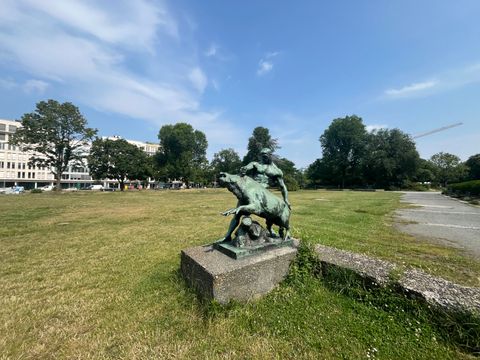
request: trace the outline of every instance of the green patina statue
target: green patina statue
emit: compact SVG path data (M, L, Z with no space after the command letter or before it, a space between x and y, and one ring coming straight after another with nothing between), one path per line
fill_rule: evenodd
M282 193L283 198L286 204L291 208L288 198L288 191L283 180L283 172L272 162L272 151L268 148L262 148L260 155L260 162L251 162L240 169L240 175L248 175L261 184L266 188L269 187L279 187Z
M291 206L288 200L288 191L283 180L283 173L272 161L272 154L270 149L262 149L260 162L252 162L240 169L240 175L234 175L226 173L220 173L218 181L237 197L238 201L237 206L222 213L226 216L234 214L226 234L217 244L227 243L229 247L245 247L266 248L265 244L276 244L285 242L290 236L290 229L289 222ZM266 231L255 221L249 217L253 214L266 220ZM284 199L279 198L267 189L268 186L279 187ZM272 230L272 225L277 225L279 229L280 239ZM237 228L236 236L232 241L232 235ZM224 251L225 245L220 250Z

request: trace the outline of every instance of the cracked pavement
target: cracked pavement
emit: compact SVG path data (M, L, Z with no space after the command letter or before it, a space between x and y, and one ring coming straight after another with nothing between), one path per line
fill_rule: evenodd
M395 216L396 222L396 226L399 230L416 237L429 239L441 244L458 248L463 250L468 254L480 260L480 207L475 206L461 202L443 195L438 192L403 192L401 201L416 206L413 208L397 210Z

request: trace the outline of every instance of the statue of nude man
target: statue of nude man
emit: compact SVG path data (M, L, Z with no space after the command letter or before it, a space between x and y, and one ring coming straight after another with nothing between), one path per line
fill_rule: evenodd
M260 153L260 162L251 162L240 169L240 175L248 175L261 184L266 188L270 186L280 188L284 200L290 209L291 206L288 200L288 191L283 179L283 172L272 162L272 151L268 148L263 148Z
M240 175L243 176L247 175L266 188L270 186L280 188L285 204L291 209L291 206L288 200L288 191L283 179L283 172L272 162L272 150L265 148L261 150L260 162L253 161L240 169ZM230 241L232 233L240 223L241 213L236 213L230 223L228 231L224 238L219 241L223 242ZM271 222L266 224L271 236L275 235L271 228ZM226 216L232 213L228 211L222 214ZM237 207L241 205L239 201Z

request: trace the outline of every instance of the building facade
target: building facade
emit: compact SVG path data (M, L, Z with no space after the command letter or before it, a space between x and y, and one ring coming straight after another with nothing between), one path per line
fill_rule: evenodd
M0 188L6 188L14 186L23 186L27 189L32 189L47 185L54 185L55 180L50 168L29 165L29 159L33 154L30 152L22 151L20 147L9 144L9 138L21 127L21 123L16 121L0 119ZM83 188L100 181L94 181L91 177L86 163L82 166L69 166L67 170L62 176L62 188ZM150 155L155 154L159 148L158 144L129 140L126 141L137 146ZM118 181L109 179L104 179L99 182L105 187L118 187ZM121 139L117 136L108 138L112 140ZM89 147L82 150L88 155ZM153 183L153 180L148 182Z
M33 167L28 164L30 158L32 153L23 151L17 146L8 144L10 138L17 130L21 125L19 122L0 119L0 187L7 188L15 185L24 186L27 188L33 188L53 183L54 179L53 175L49 169L37 166Z

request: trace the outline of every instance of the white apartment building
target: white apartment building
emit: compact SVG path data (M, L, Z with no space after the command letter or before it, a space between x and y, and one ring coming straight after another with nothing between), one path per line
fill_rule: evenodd
M149 142L144 142L132 140L124 139L129 143L135 145L141 149L149 155L153 155L157 152L161 145L153 143ZM103 139L114 140L122 139L122 137L115 135L116 136L107 137L103 137Z
M33 153L23 151L17 146L10 145L8 142L11 135L15 133L18 128L21 127L21 123L16 121L0 119L0 188L5 188L18 185L23 186L27 189L31 189L47 185L54 185L55 181L54 177L49 168L34 166L34 167L28 165L29 159ZM62 188L68 188L73 187L82 188L94 183L86 164L83 166L70 166L62 176ZM130 140L126 141L137 146L150 155L155 154L160 146L156 144ZM118 187L117 181L109 179L105 179L101 181L104 187ZM113 140L121 138L117 136L108 138ZM89 147L83 150L88 153ZM153 183L153 180L148 182Z
M22 151L18 146L8 144L9 138L21 125L19 122L0 119L0 187L10 187L16 185L25 186L29 188L46 185L53 183L54 178L49 169L37 166L31 167L28 163L31 153Z

